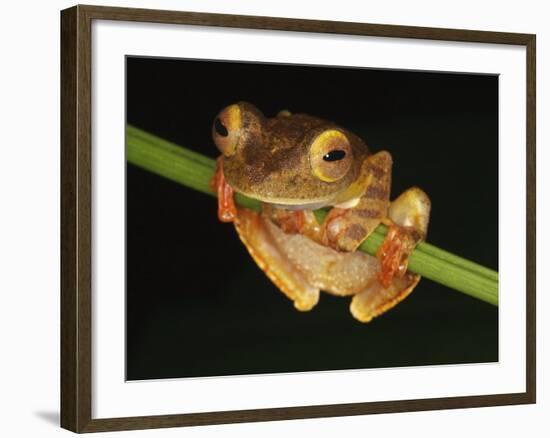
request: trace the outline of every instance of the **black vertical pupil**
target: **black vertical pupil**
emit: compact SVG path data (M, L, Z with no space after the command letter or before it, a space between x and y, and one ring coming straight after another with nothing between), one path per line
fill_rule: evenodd
M226 136L228 135L228 131L219 118L216 118L214 124L215 131L220 135L225 137Z
M346 153L345 151L341 150L332 150L323 156L323 160L329 162L341 160L345 157Z

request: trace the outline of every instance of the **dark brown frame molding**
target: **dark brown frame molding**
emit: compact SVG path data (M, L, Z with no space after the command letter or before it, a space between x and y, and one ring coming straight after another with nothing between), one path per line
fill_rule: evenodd
M296 19L105 7L80 5L61 11L61 426L75 432L91 432L183 426L355 415L535 403L536 399L536 301L535 266L536 262L535 231L536 204L535 101L536 79L535 72L536 36L531 34L510 33ZM527 157L527 258L526 271L527 329L526 392L505 394L313 406L118 418L92 419L92 363L91 359L92 339L91 276L91 83L91 20L115 20L242 28L437 40L519 45L526 47Z

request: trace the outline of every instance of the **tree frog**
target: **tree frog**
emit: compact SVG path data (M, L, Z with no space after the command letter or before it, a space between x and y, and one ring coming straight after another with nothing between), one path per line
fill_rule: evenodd
M417 243L426 238L431 205L427 195L417 187L410 188L390 203L392 156L386 151L372 153L361 138L329 121L306 114L292 114L285 109L272 118L265 117L252 103L238 102L225 108L215 117L212 127L212 137L221 154L217 161L217 169L211 185L218 192L218 216L221 221L233 222L240 238L257 264L300 311L310 310L317 304L321 290L339 296L352 296L350 311L358 321L367 322L391 308L410 294L419 281L419 276L407 271L407 260ZM387 224L389 230L375 257L355 249L382 223ZM262 202L261 214L235 205L233 197L235 191ZM312 211L324 207L332 207L322 224L318 223Z

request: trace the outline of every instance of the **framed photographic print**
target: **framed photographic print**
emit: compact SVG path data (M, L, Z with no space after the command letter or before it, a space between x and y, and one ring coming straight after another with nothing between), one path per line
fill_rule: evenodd
M90 6L76 6L61 12L62 217L61 328L61 426L76 432L87 432L535 403L535 35Z

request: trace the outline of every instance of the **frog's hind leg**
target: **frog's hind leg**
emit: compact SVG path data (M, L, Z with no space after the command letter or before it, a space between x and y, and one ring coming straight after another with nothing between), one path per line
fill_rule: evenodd
M241 239L258 265L277 286L294 302L294 306L300 310L309 310L318 303L320 289L337 296L353 296L350 309L354 317L360 321L367 322L393 307L411 293L419 280L420 276L407 272L402 276L393 278L388 287L384 287L377 279L381 269L380 261L376 258L360 252L340 252L319 244L301 234L288 234L272 222L264 211L262 215L240 208L235 225Z
M309 310L317 304L320 292L319 288L311 285L305 277L288 258L286 253L278 244L267 223L268 219L264 216L243 208L238 208L237 220L235 226L240 238L257 264L280 290L293 301L296 309L303 311Z
M412 292L420 280L420 276L407 271L407 261L415 246L426 237L431 205L429 198L421 189L414 187L404 192L395 200L391 204L388 210L388 219L383 220L389 227L388 234L378 252L378 258L380 262L379 281L374 281L361 292L354 296L350 306L350 310L354 317L360 321L367 322L395 306Z

